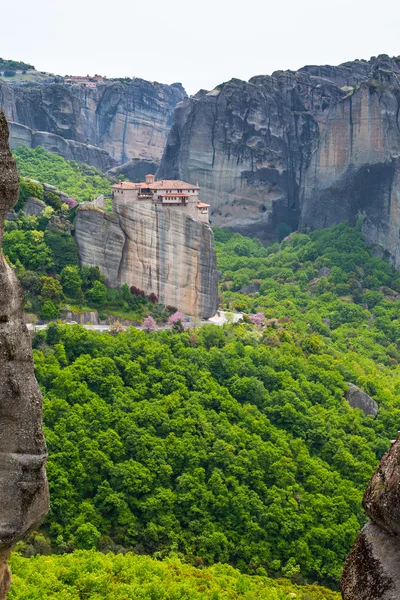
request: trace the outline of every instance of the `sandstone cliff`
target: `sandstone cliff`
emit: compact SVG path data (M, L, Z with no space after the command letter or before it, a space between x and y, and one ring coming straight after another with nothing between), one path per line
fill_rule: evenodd
M400 161L400 58L392 59L383 55L368 61L356 61L337 66L308 66L296 72L279 71L270 76L257 76L246 82L234 79L209 92L202 91L192 98L186 98L177 106L173 124L157 177L199 181L205 201L213 207L212 222L269 240L273 238L277 223L284 222L294 228L308 229L328 226L347 219L353 224L361 216L367 243L380 245L390 253L393 264L400 268L400 200L399 195Z
M10 142L12 147L22 144L32 147L41 146L52 152L60 154L66 158L88 163L105 171L118 164L122 164L133 159L142 159L159 163L172 121L174 107L186 95L180 84L165 85L134 78L131 82L111 81L97 83L95 88L47 82L34 85L11 85L0 81L0 103L10 124Z
M397 600L400 596L400 499L399 495L400 477L400 434L389 451L383 458L366 491L363 502L364 509L371 520L362 530L357 538L353 548L346 561L341 581L341 588L343 600Z
M12 547L21 537L38 526L42 521L48 510L48 495L45 468L46 456L46 448L42 430L42 398L34 376L34 372L30 338L24 322L23 311L23 292L12 270L7 263L0 249L0 457L0 600L5 600L10 581L7 558ZM4 114L0 112L0 247L2 241L5 216L17 201L19 181L15 163L8 148L8 129Z
M196 221L175 209L168 209L154 205L150 202L128 202L120 198L114 198L114 211L110 213L95 208L89 203L80 206L77 215L75 233L81 263L99 267L111 287L127 284L143 290L148 294L155 293L160 303L176 307L184 313L208 319L216 313L218 301L216 261L213 243L213 232L209 226Z

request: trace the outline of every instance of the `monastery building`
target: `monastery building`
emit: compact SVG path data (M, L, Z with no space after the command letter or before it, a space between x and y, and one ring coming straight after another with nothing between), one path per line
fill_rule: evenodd
M155 181L155 175L146 175L146 181L141 183L121 182L112 186L113 192L113 197L123 196L125 199L140 202L151 202L174 210L178 210L198 221L209 224L209 204L202 203L199 199L199 186L190 184L179 180L165 180Z

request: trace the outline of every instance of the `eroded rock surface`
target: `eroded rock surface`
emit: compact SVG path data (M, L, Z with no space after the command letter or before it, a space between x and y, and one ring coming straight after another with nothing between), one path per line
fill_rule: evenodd
M400 268L400 108L400 57L392 59L384 54L367 61L355 61L336 66L308 66L296 72L278 71L269 76L256 76L247 82L234 79L209 92L202 91L192 98L186 98L178 105L157 178L173 178L200 183L204 200L212 205L212 224L228 226L247 234L256 235L267 241L273 239L277 224L282 222L304 230L326 227L345 220L354 225L360 216L363 220L363 232L368 243L381 246L389 252L394 266Z
M400 435L383 458L378 468L372 478L364 495L363 504L365 511L371 520L361 531L357 538L353 548L346 560L341 581L341 588L343 600L398 600L400 596L400 457Z
M77 214L75 233L81 263L99 267L111 287L127 284L144 290L146 294L155 293L161 304L174 306L186 314L208 318L216 313L218 301L216 263L213 232L209 226L186 216L177 209L168 209L154 205L150 202L130 202L115 197L113 214L95 208L87 203L81 206Z
M45 83L32 86L16 85L0 82L0 105L10 123L10 140L12 148L22 144L31 147L42 146L51 152L57 153L65 157L92 165L104 171L135 158L159 162L163 152L167 135L172 123L173 111L176 105L186 95L181 84L166 85L150 82L137 78L130 82L112 81L98 83L93 89L83 86L71 86L64 83Z
M7 559L10 550L18 540L41 523L48 511L48 493L45 466L47 454L42 429L42 398L34 374L30 337L24 323L23 308L23 293L14 273L0 251L0 600L6 597L10 581ZM8 145L8 129L4 114L0 111L0 246L2 241L5 217L14 205L18 197L19 180L15 162L11 155Z
M378 413L378 406L376 402L365 392L360 388L352 383L348 383L348 390L345 395L346 398L349 404L352 408L358 408L362 410L366 415L371 415L375 418Z

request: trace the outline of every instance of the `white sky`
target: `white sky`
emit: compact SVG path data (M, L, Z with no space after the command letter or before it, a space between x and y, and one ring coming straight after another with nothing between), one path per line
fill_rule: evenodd
M216 85L233 77L248 80L252 75L269 74L278 69L296 69L307 64L336 64L357 58L368 58L379 54L400 55L400 3L395 0L338 0L331 2L323 0L202 0L196 3L184 0L57 0L3 0L1 10L0 57L31 62L40 70L62 74L84 75L97 73L113 77L134 76L165 83L181 82L191 95L201 88L212 89Z

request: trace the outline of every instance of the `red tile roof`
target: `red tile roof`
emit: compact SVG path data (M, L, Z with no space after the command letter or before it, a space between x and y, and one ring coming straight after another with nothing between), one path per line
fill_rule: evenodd
M184 190L195 189L199 189L199 185L195 185L179 180L161 180L159 181L155 181L152 183L141 182L141 183L124 182L120 182L112 186L113 188L118 189L134 189L145 188L153 190L163 189L164 190L170 189L171 190L175 190L180 189Z
M187 198L188 196L188 194L186 193L180 193L182 194L176 193L162 193L164 194L159 194L159 196L166 197L183 197Z
M198 201L198 206L199 208L203 208L210 207L210 205L205 203L199 202Z

